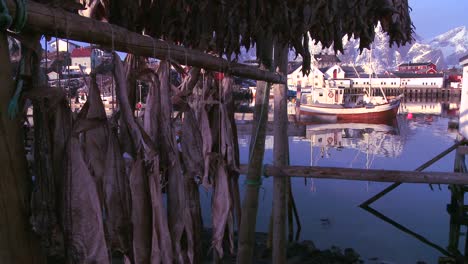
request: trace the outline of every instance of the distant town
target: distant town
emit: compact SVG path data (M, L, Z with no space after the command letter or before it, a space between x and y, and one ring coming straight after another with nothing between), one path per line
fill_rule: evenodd
M315 87L323 88L327 87L360 88L373 87L380 88L461 88L462 78L462 70L455 68L448 70L438 70L436 64L429 62L415 63L411 62L400 64L397 71L387 71L383 73L367 73L362 65L343 65L337 56L328 54L319 54L312 57L311 70L309 76L303 76L302 71L301 63L297 62L289 62L288 81L289 89L294 90L299 86L304 89Z

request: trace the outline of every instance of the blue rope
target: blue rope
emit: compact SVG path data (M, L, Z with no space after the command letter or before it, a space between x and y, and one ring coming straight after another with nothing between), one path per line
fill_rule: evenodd
M27 9L26 0L16 0L16 15L10 28L10 30L16 33L20 33L24 27L26 23L27 17ZM5 0L0 0L0 1L4 1Z
M8 11L8 9L6 5L4 0L0 0L0 30L4 31L4 30L8 29L11 25L13 20Z
M23 86L24 82L23 77L25 70L25 60L24 49L23 52L20 62L19 69L19 73L17 77L16 78L16 89L14 94L9 103L8 108L8 116L11 120L15 119L19 111L19 101L23 88Z

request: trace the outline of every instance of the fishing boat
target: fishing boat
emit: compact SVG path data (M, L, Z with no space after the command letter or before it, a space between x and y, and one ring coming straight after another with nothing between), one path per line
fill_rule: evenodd
M309 116L330 117L339 122L378 122L390 119L394 119L397 115L402 95L392 99L388 99L384 96L372 96L367 91L362 94L347 94L344 87L327 87L325 88L316 88L312 89L311 93L303 94L301 98L300 107L300 112L301 116Z

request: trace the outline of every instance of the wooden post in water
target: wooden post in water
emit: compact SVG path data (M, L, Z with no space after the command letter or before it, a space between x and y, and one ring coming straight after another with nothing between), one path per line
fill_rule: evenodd
M288 196L287 185L288 181L287 177L276 176L274 179L273 202L273 237L272 260L274 264L281 264L286 263L286 216ZM288 123L287 108L287 85L277 83L274 87L274 118L275 122L274 133L274 165L279 167L288 165L288 154L289 150L287 130ZM277 68L277 72L287 75L288 61L288 49L286 44L275 45L275 63Z
M22 263L45 263L45 259L39 248L39 241L32 231L29 221L30 209L30 199L29 194L31 181L28 177L27 168L21 123L18 119L10 120L7 114L7 110L9 102L14 93L15 87L12 76L7 37L6 32L2 30L0 33L0 64L2 68L0 72L0 82L3 86L0 90L0 167L2 171L0 178L0 262L5 264Z
M252 128L252 134L249 152L249 160L245 190L245 197L242 206L241 222L239 233L238 249L237 264L248 264L253 262L253 254L255 242L255 236L256 220L258 208L258 194L261 183L262 168L265 146L266 130L266 126L268 119L268 114L270 90L271 84L263 81L257 81L257 86L255 102L254 122ZM270 34L264 38L259 38L257 45L257 57L260 61L260 67L264 69L271 69L272 60L271 62L273 48Z

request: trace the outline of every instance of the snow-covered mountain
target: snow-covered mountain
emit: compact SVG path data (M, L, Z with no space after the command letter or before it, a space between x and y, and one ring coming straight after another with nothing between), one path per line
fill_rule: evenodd
M343 41L344 47L344 54L337 54L343 64L353 65L351 64L360 65L368 72L372 72L371 68L376 72L395 71L399 64L410 62L432 62L436 64L439 69L446 69L454 66L458 67L458 59L468 53L468 30L464 26L453 29L432 39L425 40L416 34L414 42L405 46L399 47L389 47L389 37L382 31L380 25L376 29L376 35L371 51L366 49L360 54L358 49L359 45L359 40L345 37ZM333 54L333 48L322 50L320 43L315 45L311 40L310 44L311 54L315 54L324 53ZM243 61L255 59L255 48L252 48L246 53L241 54L239 61ZM294 60L295 54L291 50L289 58ZM300 56L297 60L301 60Z
M358 50L359 44L359 40L351 39L345 46L345 50L344 54L339 54L338 56L344 64L349 64L364 65L367 72L370 70L369 61L372 61L372 66L375 72L380 72L396 70L399 64L407 62L434 62L440 70L455 66L457 67L459 58L468 53L468 32L466 27L460 27L453 29L430 40L425 40L416 35L413 43L400 47L389 47L389 37L381 29L379 25L376 29L376 37L372 47L372 51L364 50L360 56Z
M444 55L446 64L450 67L453 66L458 66L459 62L459 59L468 53L468 31L466 27L462 26L463 27L458 27L438 36L427 42L430 46L441 51Z

